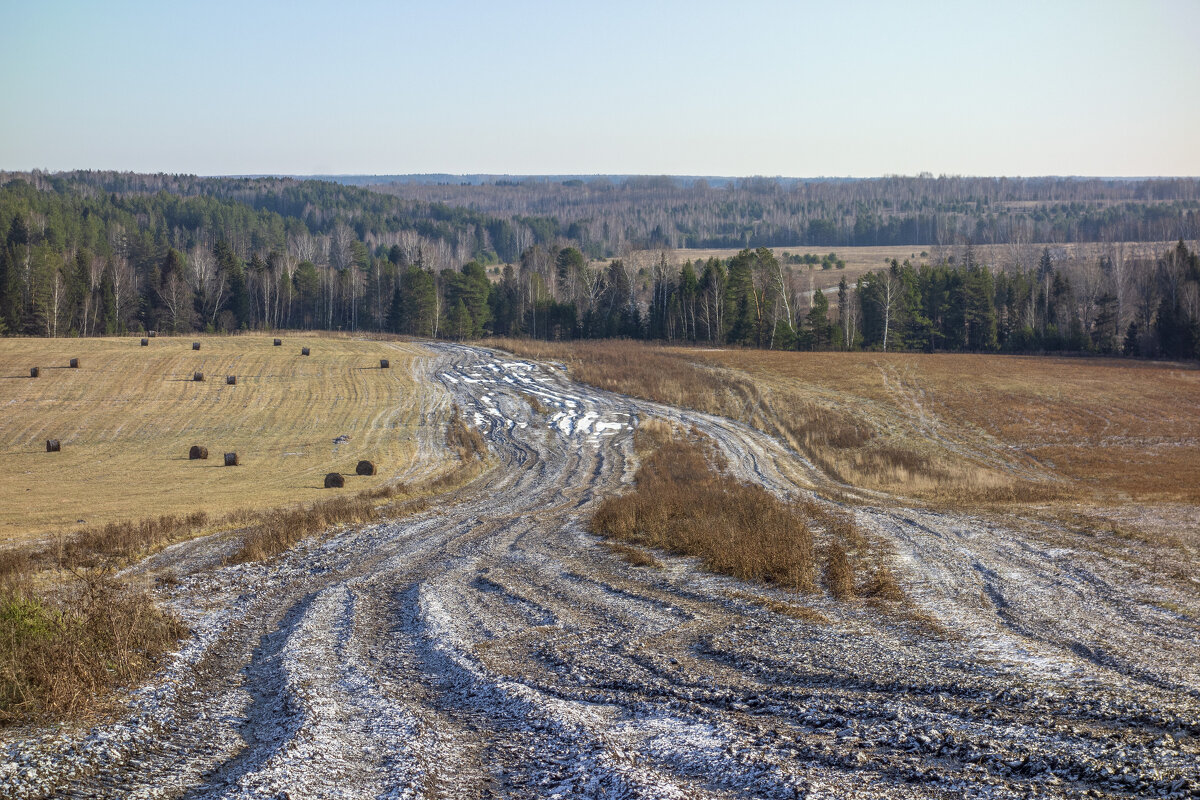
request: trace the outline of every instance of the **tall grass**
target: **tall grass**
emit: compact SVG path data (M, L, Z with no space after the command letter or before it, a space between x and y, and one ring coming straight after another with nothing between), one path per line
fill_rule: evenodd
M745 580L768 582L804 592L814 589L813 536L795 508L784 503L760 487L739 483L719 474L711 465L712 458L702 444L684 440L663 442L643 463L636 474L636 491L603 501L590 521L593 532L619 541L700 558L706 569Z
M591 531L610 540L610 548L635 564L655 565L653 557L620 545L636 545L699 558L705 570L802 592L824 589L838 600L848 601L857 597L898 602L907 598L850 514L815 501L785 502L759 486L738 482L724 473L720 457L703 436L694 430L687 435L664 423L648 420L639 428L636 444L643 461L635 476L635 490L601 502L590 521Z

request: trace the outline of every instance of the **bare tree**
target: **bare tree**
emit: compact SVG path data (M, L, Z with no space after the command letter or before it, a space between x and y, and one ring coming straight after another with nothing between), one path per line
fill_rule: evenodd
M123 329L128 321L137 291L137 276L127 258L122 255L116 255L110 265L110 274L113 290L113 296L118 328Z
M883 304L884 329L883 342L883 351L886 352L888 348L892 316L900 293L900 282L890 269L881 271L880 276L880 282Z
M203 324L215 325L217 317L224 303L227 294L226 275L219 269L212 249L202 245L198 245L191 250L188 257L189 271L192 287L199 301Z
M164 285L157 289L156 292L167 311L170 319L172 332L190 329L193 315L193 292L187 279L176 270L167 279Z

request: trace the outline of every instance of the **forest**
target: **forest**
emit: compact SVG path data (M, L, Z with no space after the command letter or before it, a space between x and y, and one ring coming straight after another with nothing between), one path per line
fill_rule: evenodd
M527 178L473 176L467 181L421 179L417 176L372 182L371 188L406 200L447 204L515 220L530 216L555 218L562 233L592 258L619 256L625 248L692 248L823 247L909 245L1011 244L1194 240L1200 235L1200 180L1192 178L1128 179L1046 177L1034 178L993 178L920 175L871 179L689 178L662 176Z
M957 214L980 220L979 211L1027 194L1055 195L1086 218L1089 208L1109 202L1115 230L1136 231L1153 209L1173 208L1172 225L1142 233L1176 240L1152 258L1123 257L1120 247L1083 265L1058 263L1047 246L1036 263L999 266L980 261L972 234L942 245L932 263L894 262L827 293L810 290L809 269L836 267L836 256L779 256L767 246L745 247L735 257L682 262L665 243L634 248L627 238L615 255L590 259L588 250L607 249L576 221L506 209L452 207L438 198L414 199L327 181L271 178L227 178L85 172L0 174L0 332L10 335L61 336L115 335L147 330L175 333L293 328L374 331L460 339L496 335L558 339L618 337L784 349L843 349L1099 353L1188 359L1200 356L1200 266L1194 246L1195 181L1025 181L1007 193L991 191L1004 181L961 182ZM628 229L661 207L647 200L625 216ZM1024 233L1008 230L1017 245L1039 241L1036 218ZM672 192L679 183L645 179L646 191ZM710 191L761 191L734 183ZM563 188L573 191L590 185L580 179ZM801 188L775 184L777 193Z

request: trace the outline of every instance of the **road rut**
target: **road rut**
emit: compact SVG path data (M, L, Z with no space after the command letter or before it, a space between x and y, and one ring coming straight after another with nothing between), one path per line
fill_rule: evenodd
M779 442L732 421L609 394L573 383L560 370L470 347L437 344L422 374L442 389L431 414L452 402L484 436L497 466L417 516L311 538L268 564L223 566L219 550L199 541L161 553L138 568L148 575L182 568L178 582L159 591L195 632L170 666L136 694L125 718L96 729L10 736L0 779L10 797L742 798L1200 796L1200 627L1192 617L1148 601L1124 565L1082 548L1069 549L1034 524L880 506L855 509L859 523L882 543L903 586L931 623L864 604L786 593L700 572L690 560L663 556L664 569L628 566L585 531L596 502L631 485L637 465L632 433L645 418L663 417L706 433L725 455L730 473L786 497L808 497L833 482ZM810 605L830 621L824 625L772 611L769 600Z

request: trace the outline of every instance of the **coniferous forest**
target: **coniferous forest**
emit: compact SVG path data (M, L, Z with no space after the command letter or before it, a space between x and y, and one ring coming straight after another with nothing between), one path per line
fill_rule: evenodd
M10 335L61 336L115 335L147 330L175 333L289 328L372 331L462 339L496 334L556 339L617 337L769 348L1006 352L1081 352L1189 359L1200 356L1200 262L1195 251L1200 193L1195 180L1100 181L1093 179L892 179L820 182L742 181L720 185L663 178L591 181L378 184L273 178L221 178L93 172L50 174L35 172L0 175L0 332ZM780 258L770 247L923 241L955 247L955 255L926 263L894 262L829 292L802 291L798 259ZM1036 264L1001 268L976 256L976 244L1125 240L1170 241L1151 258L1099 260L1068 269L1044 247ZM733 258L678 262L668 247L701 243L745 247Z

